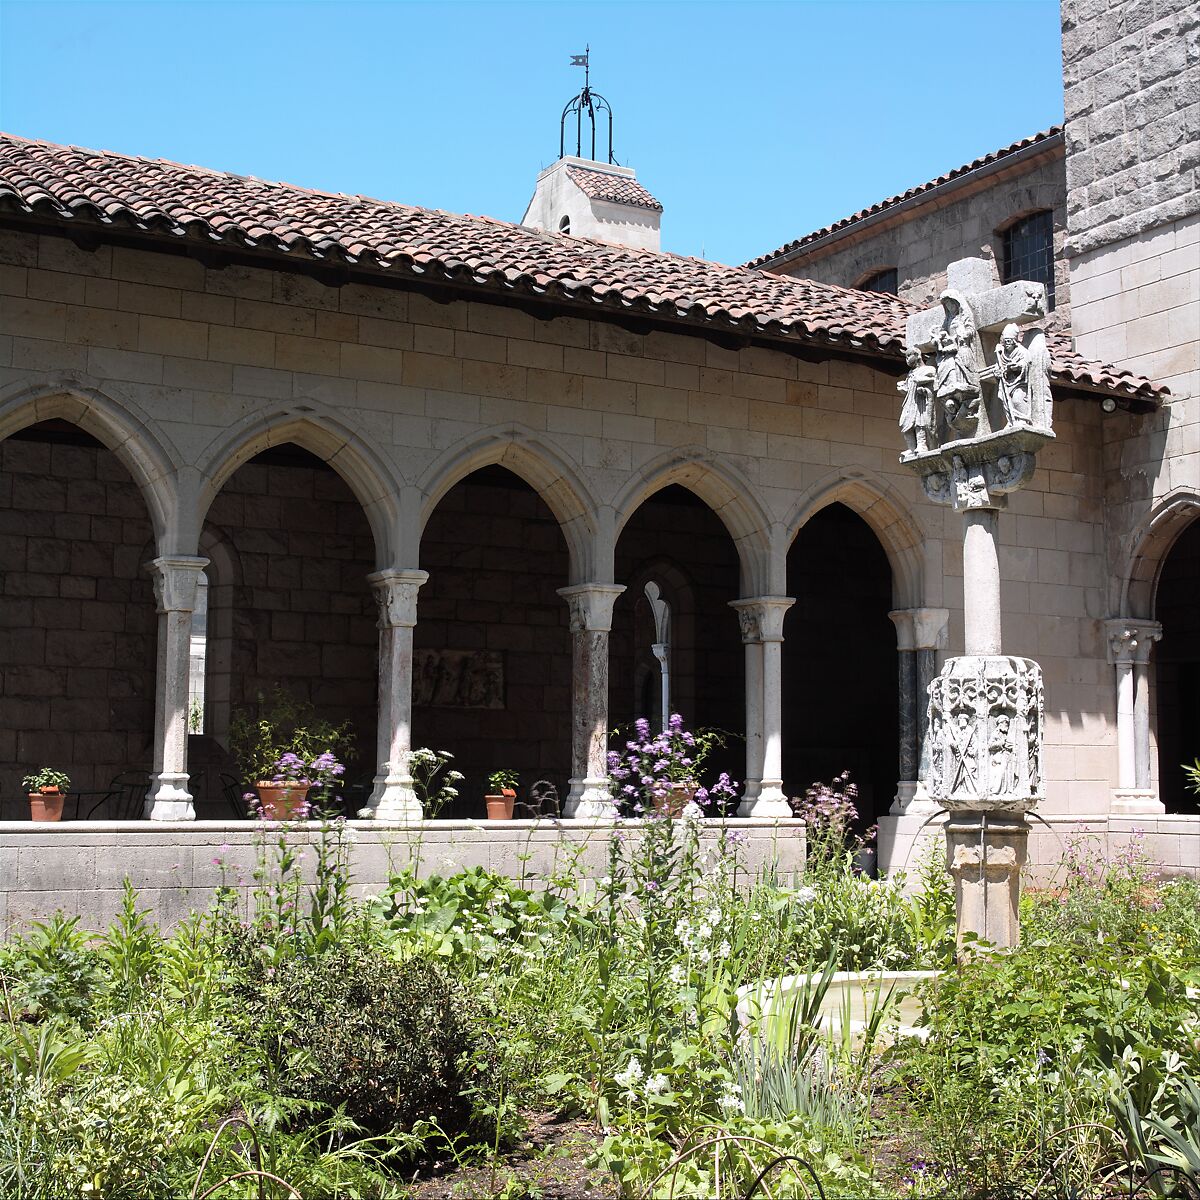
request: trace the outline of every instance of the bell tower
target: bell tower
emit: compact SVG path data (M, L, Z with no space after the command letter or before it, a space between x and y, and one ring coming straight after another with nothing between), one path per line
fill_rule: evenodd
M637 180L635 169L617 164L613 152L613 113L607 100L590 87L590 47L581 55L572 55L571 65L583 67L586 76L582 90L565 105L560 121L560 150L559 159L539 173L533 195L521 223L526 226L566 236L590 238L653 251L659 250L662 206ZM607 132L607 154L603 162L597 158L597 135ZM575 139L574 155L568 155L568 138L572 125ZM585 143L591 157L582 156Z

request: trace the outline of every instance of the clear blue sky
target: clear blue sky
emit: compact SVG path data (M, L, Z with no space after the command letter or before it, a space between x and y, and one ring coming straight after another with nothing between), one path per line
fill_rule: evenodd
M592 85L609 99L616 115L615 153L664 204L663 246L672 251L736 263L1062 120L1060 33L1057 0L857 3L468 3L210 2L65 3L0 0L0 129L26 136L175 160L322 188L519 221L539 168L557 157L559 113L583 79L568 57L592 45Z

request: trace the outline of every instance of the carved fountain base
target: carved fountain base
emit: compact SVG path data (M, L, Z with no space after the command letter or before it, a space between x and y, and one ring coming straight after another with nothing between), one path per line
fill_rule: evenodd
M961 951L971 934L999 948L1014 948L1019 942L1019 909L1021 873L1028 860L1029 825L1022 814L971 811L954 813L946 826L947 868L955 883L958 942Z

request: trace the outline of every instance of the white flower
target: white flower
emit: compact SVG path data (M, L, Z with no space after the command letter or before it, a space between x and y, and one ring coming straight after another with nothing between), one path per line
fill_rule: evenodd
M668 1086L668 1081L665 1075L660 1073L653 1076L646 1082L645 1089L648 1095L658 1095L664 1092Z

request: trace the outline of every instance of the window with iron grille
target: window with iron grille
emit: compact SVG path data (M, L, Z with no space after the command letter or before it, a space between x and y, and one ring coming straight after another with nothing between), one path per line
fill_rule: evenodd
M1018 279L1042 283L1046 286L1048 309L1053 310L1055 306L1054 282L1053 215L1049 209L1020 219L1002 233L1002 282L1008 283Z
M859 290L865 290L896 295L898 290L898 276L896 268L889 268L873 273L859 285Z

